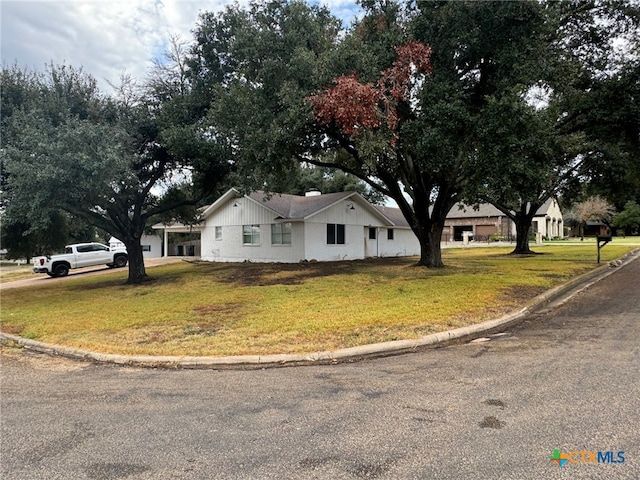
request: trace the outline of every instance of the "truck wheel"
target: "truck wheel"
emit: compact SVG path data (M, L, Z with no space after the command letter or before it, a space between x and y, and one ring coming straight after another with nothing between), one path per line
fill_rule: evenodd
M59 277L63 277L68 275L69 271L69 267L65 264L59 264L55 266L54 271L54 276Z
M114 258L114 266L118 268L122 268L122 267L126 266L128 260L126 256L124 255L120 255Z

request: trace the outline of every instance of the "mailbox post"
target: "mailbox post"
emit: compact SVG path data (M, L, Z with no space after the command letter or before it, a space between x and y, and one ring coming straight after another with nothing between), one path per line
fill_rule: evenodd
M597 238L597 262L599 265L600 261L600 249L603 247L612 240L612 236L610 235L606 236L602 236L598 235Z

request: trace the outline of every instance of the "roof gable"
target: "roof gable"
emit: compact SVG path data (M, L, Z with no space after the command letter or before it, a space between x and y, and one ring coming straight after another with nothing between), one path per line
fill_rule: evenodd
M226 192L212 204L204 208L202 212L201 218L205 219L228 202L229 200L242 197L241 193L237 190L235 188L231 188Z
M300 196L296 195L273 193L271 194L261 191L250 193L247 197L259 204L273 211L282 219L305 219L322 211L340 201L353 196L356 192L343 192L333 193L311 196Z

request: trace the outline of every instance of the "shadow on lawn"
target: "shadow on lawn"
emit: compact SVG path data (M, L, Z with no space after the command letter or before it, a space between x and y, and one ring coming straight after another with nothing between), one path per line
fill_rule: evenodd
M282 263L247 263L219 265L202 262L197 264L199 268L208 268L217 282L247 286L299 285L312 278L365 273L372 273L377 267L409 267L415 264L415 259L399 258L377 258L373 259L345 261L322 262Z
M371 258L363 260L356 260L321 262L279 263L223 263L199 261L189 262L181 268L171 265L154 268L144 282L136 285L130 285L120 280L112 279L88 283L80 288L88 290L109 287L133 288L157 286L182 283L185 275L192 273L210 278L212 282L237 285L245 287L284 285L301 285L308 279L341 275L354 275L365 274L391 278L407 275L407 269L412 269L408 278L421 277L419 269L423 269L425 277L459 274L460 267L454 264L447 264L444 268L430 269L417 265L417 257L396 257L394 258ZM478 273L482 272L482 268L478 267Z

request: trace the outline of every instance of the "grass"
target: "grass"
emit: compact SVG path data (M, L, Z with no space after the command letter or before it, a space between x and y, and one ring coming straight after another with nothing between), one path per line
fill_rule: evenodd
M581 244L585 244L589 243L595 246L596 240L596 236L586 236L582 241L579 237L573 237L561 240L550 240L543 242L546 244L570 244L574 243ZM612 241L618 244L627 244L640 245L640 236L614 236ZM532 245L535 250L535 244L532 243Z
M14 263L8 262L0 262L0 283L2 283L19 280L33 278L34 274L32 270L33 266L30 264L23 264L19 265Z
M528 257L509 256L510 248L481 248L444 250L445 269L429 270L413 266L415 259L380 259L367 261L299 264L259 264L181 263L149 268L154 281L134 287L122 285L126 274L122 271L86 278L70 278L44 286L10 289L2 292L1 330L41 341L108 353L170 355L223 355L286 353L320 351L397 339L412 338L490 319L522 306L536 295L596 266L594 245L550 245L538 249L545 254ZM601 251L604 262L620 257L634 246L609 244Z

